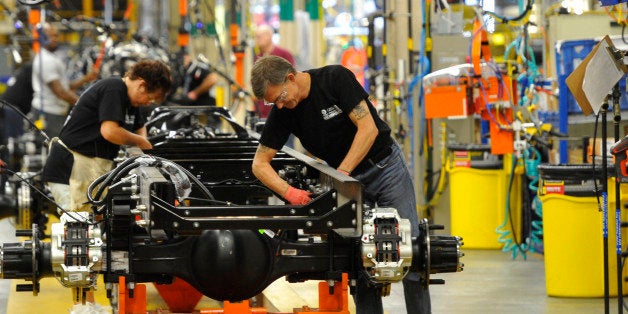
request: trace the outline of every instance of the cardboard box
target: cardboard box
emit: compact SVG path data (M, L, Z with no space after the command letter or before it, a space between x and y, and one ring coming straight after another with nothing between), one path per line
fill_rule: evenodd
M596 162L601 162L602 152L602 139L600 138L596 138L595 141L595 153L593 153L593 140L591 137L588 142L587 151L587 163L592 163L592 156L600 157L601 158L596 158ZM606 142L607 148L607 158L611 158L612 156L610 148L615 142L614 138L607 138Z

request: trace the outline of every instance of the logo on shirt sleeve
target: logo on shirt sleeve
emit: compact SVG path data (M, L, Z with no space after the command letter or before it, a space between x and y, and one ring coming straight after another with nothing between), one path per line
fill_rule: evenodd
M338 106L334 105L334 106L323 109L321 111L322 116L324 120L328 120L331 119L340 114L343 112Z
M125 124L133 126L132 125L134 124L136 117L136 115L135 114L131 114L127 113L125 116Z

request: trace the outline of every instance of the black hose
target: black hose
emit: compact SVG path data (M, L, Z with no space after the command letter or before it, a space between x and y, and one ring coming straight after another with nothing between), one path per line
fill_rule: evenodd
M171 161L161 157L153 157L161 161L165 161L171 163L181 170L193 181L194 181L201 190L208 198L214 200L215 198L213 195L196 176L191 173L186 169L175 163Z
M133 162L125 166L120 166L109 172L106 178L100 186L99 186L95 196L91 199L91 190L89 188L92 188L95 181L92 183L88 189L88 194L89 202L97 206L105 205L105 200L100 200L101 195L103 194L105 189L111 185L111 183L116 181L122 176L127 174L131 170L143 164L140 162Z
M114 176L120 171L119 168L124 167L129 164L135 161L135 160L141 156L135 156L126 160L119 165L114 169L106 173L99 177L95 180L88 186L87 195L89 202L97 206L105 203L103 202L95 201L101 196L105 186L109 186L110 182L113 181ZM92 199L92 192L95 187L101 183L99 190L97 192L96 196Z
M204 185L200 180L186 169L175 163L167 159L159 157L146 155L141 155L132 157L126 160L111 171L106 174L101 176L91 183L88 188L87 196L90 203L96 206L101 206L105 204L105 200L99 200L106 188L110 186L112 182L119 180L122 176L126 175L129 171L145 163L141 161L135 161L140 157L148 156L154 159L155 162L164 163L168 163L185 173L187 177L193 181L205 195L209 200L215 200L215 198L211 192ZM97 192L92 198L93 189L99 185Z
M26 121L36 130L37 130L44 139L44 144L46 147L50 143L50 139L46 133L42 130L37 127L24 113L12 104L4 100L0 100L0 105L3 105L0 107L8 107L15 111L17 113Z
M100 222L96 222L90 223L86 221L81 217L76 217L72 211L68 211L63 208L52 199L45 193L36 187L28 180L30 178L25 178L21 176L17 173L7 168L3 168L3 171L6 171L11 174L17 178L22 182L26 184L31 188L38 193L58 209L69 216L77 222L84 223L90 225L95 225Z

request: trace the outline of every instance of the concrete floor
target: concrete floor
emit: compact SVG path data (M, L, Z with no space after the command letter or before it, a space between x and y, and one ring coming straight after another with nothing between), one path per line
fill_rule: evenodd
M434 313L476 313L480 314L495 313L547 313L555 314L604 313L604 298L560 298L547 296L545 286L545 272L543 256L538 254L528 254L527 260L518 259L513 261L510 255L498 250L465 250L464 264L465 268L463 272L437 275L433 277L445 279L445 285L431 285L432 308ZM612 298L610 302L610 313L618 313L617 298ZM393 302L387 308L390 313L403 313L392 305L398 302ZM402 289L398 289L397 293L402 293Z
M446 280L445 285L431 285L432 308L434 314L445 313L497 313L549 313L553 314L560 313L576 314L581 313L604 313L604 298L559 298L546 296L545 273L543 256L538 254L528 254L526 261L519 257L514 261L509 254L496 250L467 250L463 249L466 256L462 258L466 268L461 273L437 274L432 277ZM11 280L0 280L0 313L16 314L24 312L7 309L7 298L32 298L32 302L38 302L37 298L28 293L17 294L10 291ZM391 295L384 299L385 311L390 314L404 313L402 284L393 284ZM13 227L9 219L1 219L0 224L0 243L17 241L13 235ZM618 313L617 298L612 298L610 302L610 313ZM315 295L314 289L309 293L307 289L298 288L303 293ZM46 309L50 313L67 313L66 308L56 312Z

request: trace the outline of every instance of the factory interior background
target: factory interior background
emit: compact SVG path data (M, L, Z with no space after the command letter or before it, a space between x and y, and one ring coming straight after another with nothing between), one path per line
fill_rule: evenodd
M626 286L628 176L627 99L628 10L624 1L444 0L431 1L341 0L0 0L0 163L0 313L309 313L357 313L353 299L356 276L364 268L379 288L385 313L406 313L403 279L408 273L418 271L429 284L431 313L624 313ZM290 53L296 72L338 64L350 70L368 97L376 115L390 127L390 136L399 146L413 184L420 235L410 232L408 220L399 216L396 209L367 205L359 177L337 171L292 137L270 163L284 181L313 195L311 202L296 206L261 183L251 169L266 120L264 101L254 96L251 80L253 66L265 48L258 42L261 30L271 30L269 43ZM42 175L53 138L44 133L53 121L33 98L32 85L43 83L43 66L32 61L50 44L44 24L57 29L55 57L61 63L63 82L80 81L81 86L69 89L77 98L100 80L124 75L140 60L157 60L169 65L174 85L163 101L142 108L151 150L123 144L113 161L115 166L89 186L89 212L67 213ZM199 103L190 97L189 83L206 72L214 79L202 94L212 103ZM22 84L26 86L10 99L11 89Z

